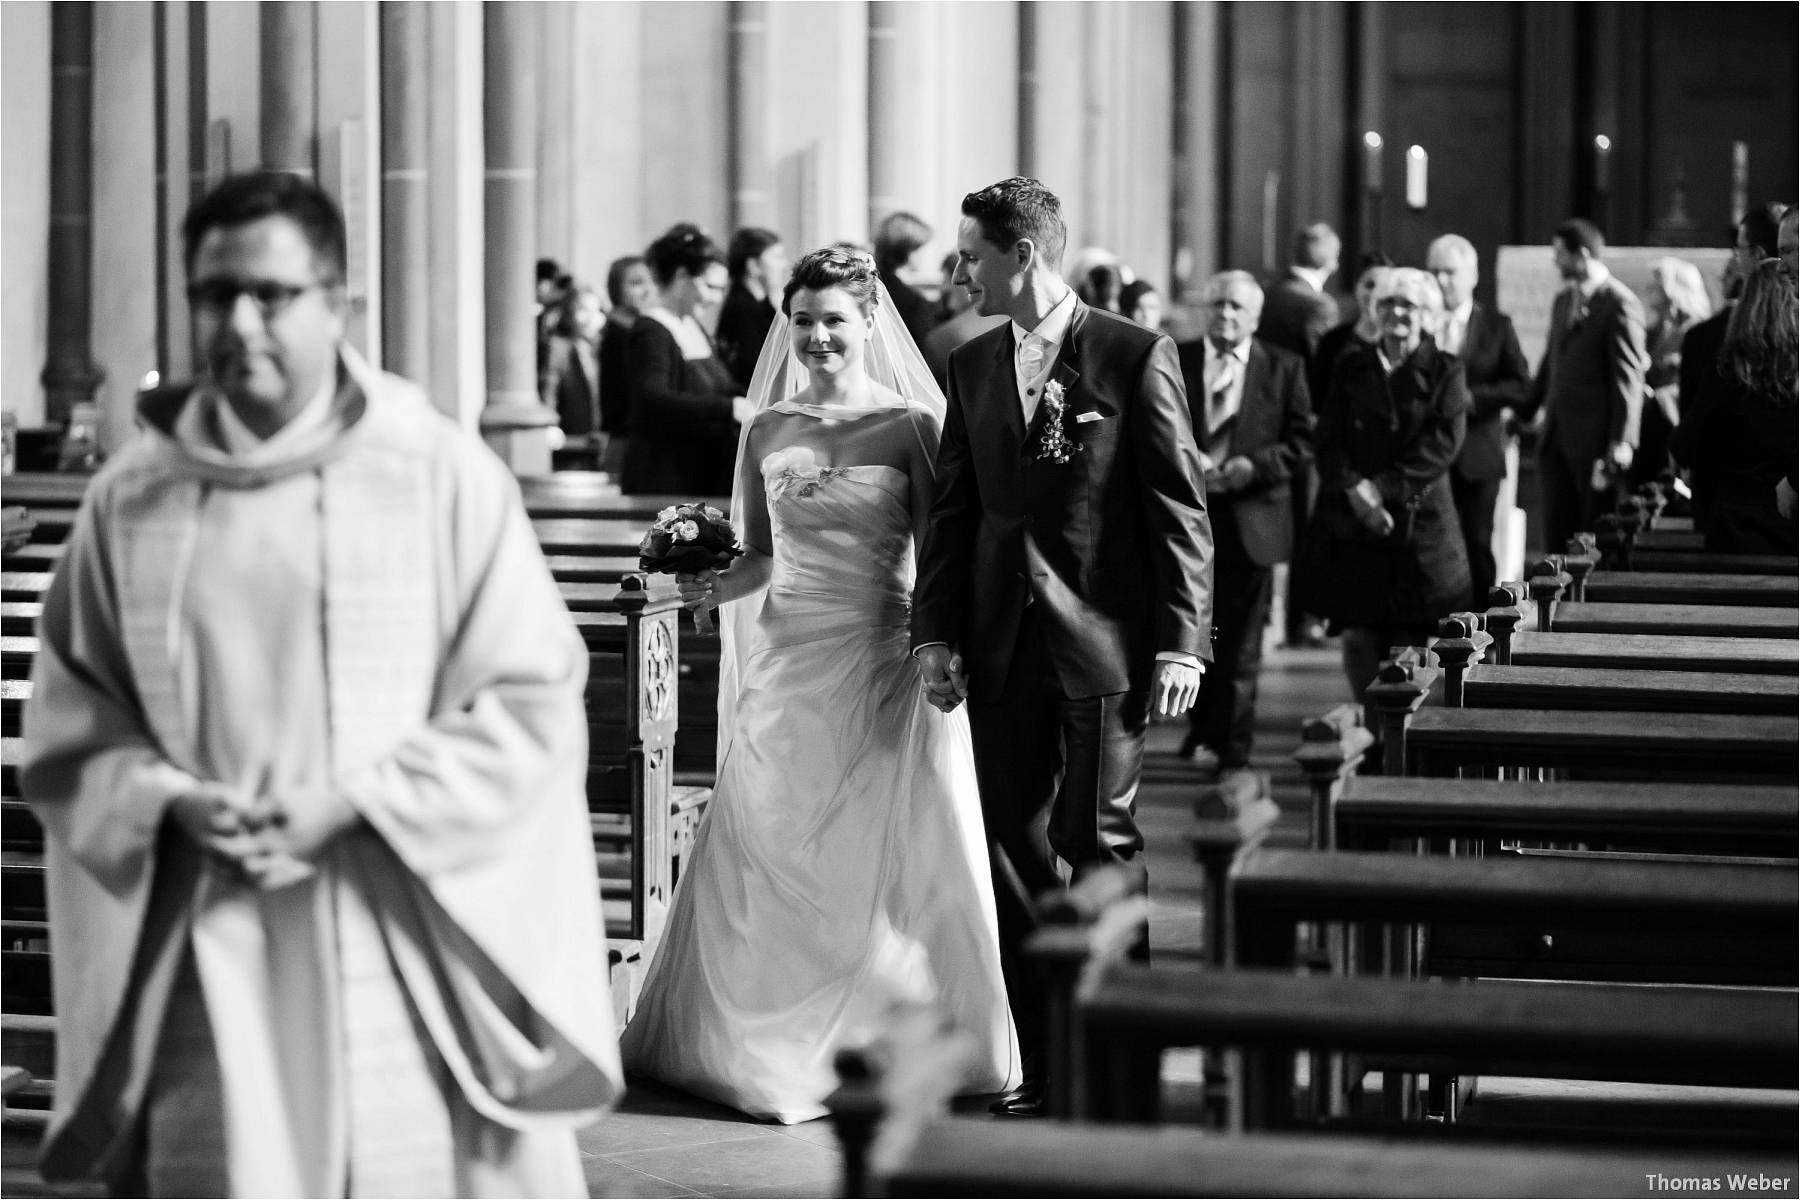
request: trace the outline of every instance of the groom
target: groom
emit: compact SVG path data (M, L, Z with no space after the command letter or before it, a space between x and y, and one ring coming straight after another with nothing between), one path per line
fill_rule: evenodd
M948 409L936 463L936 493L920 554L912 623L912 644L928 699L944 712L968 699L982 805L991 851L1006 982L1024 1057L1024 1085L992 1106L1003 1115L1044 1115L1042 1003L1018 955L1035 922L1034 898L1065 885L1059 859L1079 875L1101 864L1134 862L1144 846L1133 814L1149 711L1180 715L1193 704L1210 647L1212 550L1199 453L1193 436L1176 349L1171 339L1081 303L1057 272L1067 235L1058 198L1035 179L1011 178L964 197L954 284L964 287L979 312L1011 319L955 350L948 367Z

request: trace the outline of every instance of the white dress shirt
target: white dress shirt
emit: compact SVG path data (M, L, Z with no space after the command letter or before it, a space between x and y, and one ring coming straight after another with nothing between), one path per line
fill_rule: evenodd
M1033 330L1027 331L1015 320L1011 325L1015 346L1015 379L1025 424L1028 428L1035 416L1042 393L1063 342L1067 336L1076 301L1075 293L1069 289Z
M1468 325L1472 315L1473 302L1472 299L1465 301L1454 310L1447 314L1439 341L1439 346L1444 352L1454 355L1460 355L1467 333Z

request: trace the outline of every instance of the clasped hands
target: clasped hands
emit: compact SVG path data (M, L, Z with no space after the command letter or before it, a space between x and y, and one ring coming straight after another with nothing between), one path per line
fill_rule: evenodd
M1255 478L1255 467L1245 455L1235 455L1216 465L1207 461L1205 473L1206 491L1214 493L1229 494L1246 490Z
M237 789L214 783L202 783L170 800L169 812L178 827L207 853L237 871L244 882L263 890L276 890L312 875L312 860L329 842L359 821L359 814L346 798L331 789L319 789L248 797Z
M1366 529L1378 537L1387 537L1395 528L1395 520L1387 510L1377 487L1369 479L1362 479L1353 487L1346 490L1347 499L1353 512Z

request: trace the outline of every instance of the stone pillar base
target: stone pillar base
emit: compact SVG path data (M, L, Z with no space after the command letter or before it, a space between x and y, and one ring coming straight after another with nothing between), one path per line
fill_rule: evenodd
M556 416L539 404L490 404L481 414L480 427L483 438L518 477L546 476L552 472L551 449L551 433L556 427Z

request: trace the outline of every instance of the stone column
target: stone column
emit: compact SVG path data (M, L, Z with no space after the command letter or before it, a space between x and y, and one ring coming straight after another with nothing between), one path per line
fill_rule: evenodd
M556 417L540 402L537 387L534 293L536 246L537 60L540 54L542 9L538 3L489 0L483 6L483 107L487 401L480 420L484 435L518 475L548 474L551 468L548 431Z
M383 0L380 13L382 104L381 109L383 338L386 368L431 390L430 317L432 301L429 242L430 212L428 189L429 118L428 21L423 0Z
M1174 5L1175 43L1174 174L1171 230L1174 253L1170 298L1175 302L1198 304L1200 285L1218 269L1219 247L1221 152L1216 113L1222 98L1220 86L1219 14L1215 0L1193 0Z
M91 401L101 376L91 357L92 133L94 6L61 2L51 6L51 98L50 227L48 269L48 354L42 378L46 394L46 423L65 426L73 405Z
M767 11L765 0L733 0L730 6L729 54L731 77L730 182L733 227L756 226L772 227L775 223L768 131L769 82L768 78Z
M309 0L270 0L261 6L260 42L261 84L260 131L262 167L312 178L316 174L317 130L317 61L316 6Z

